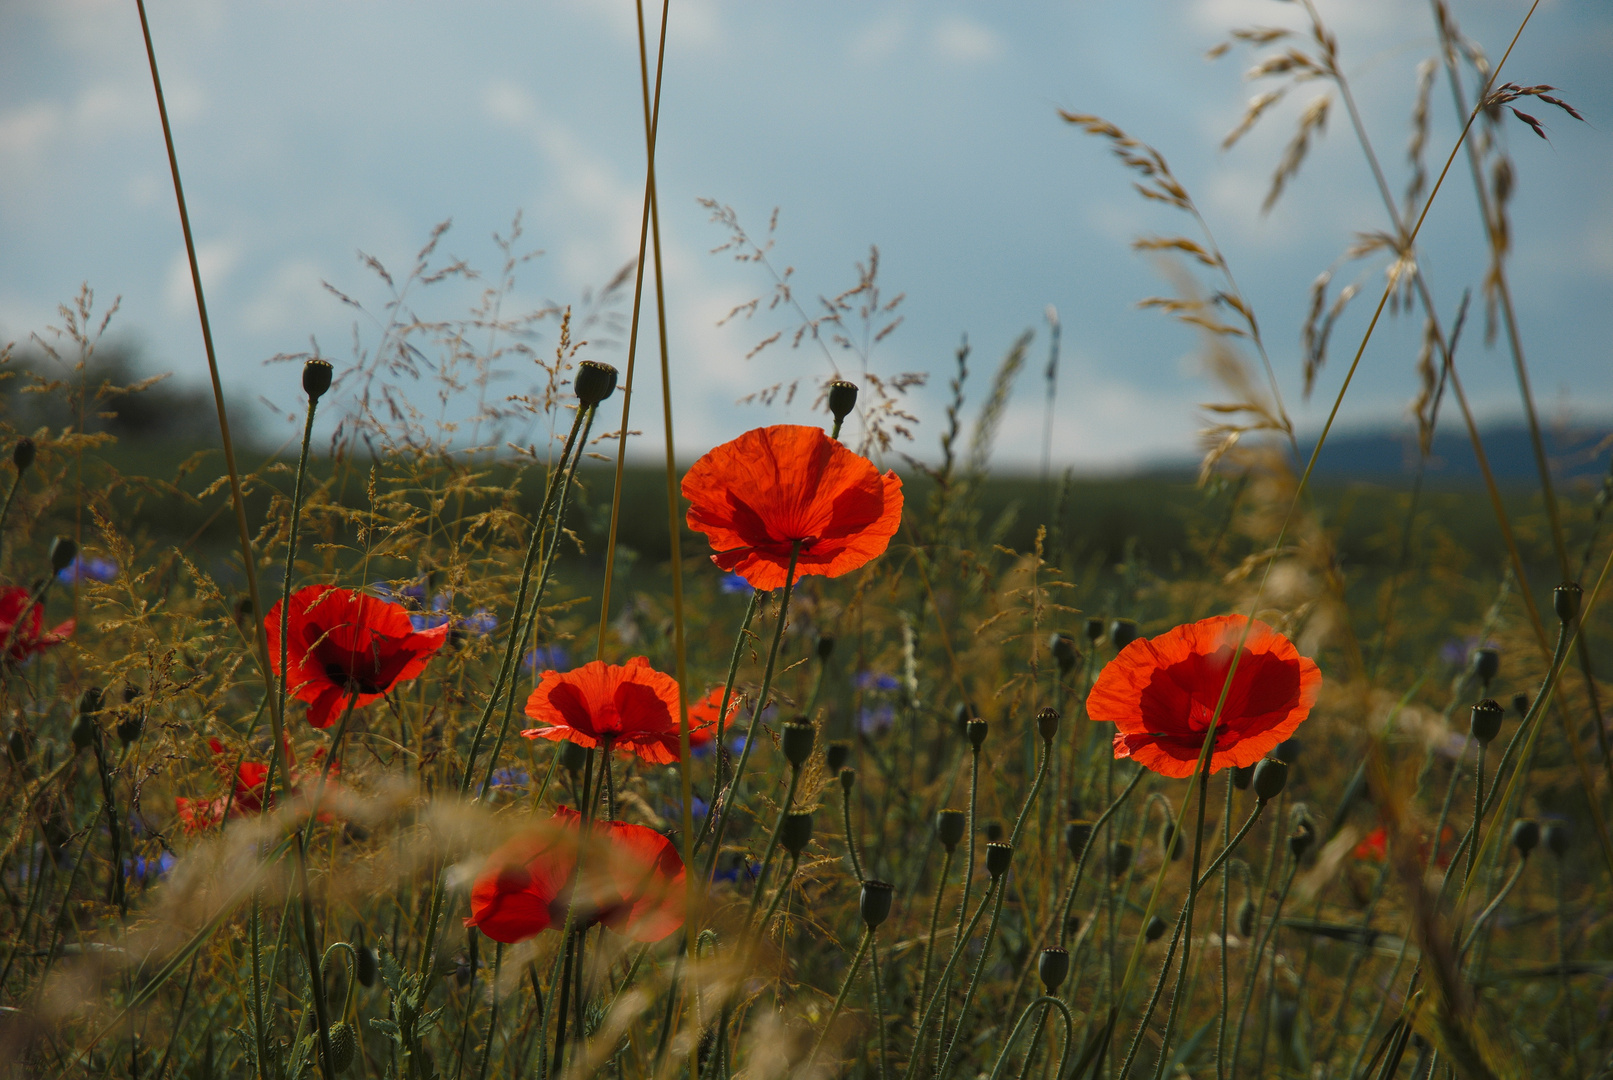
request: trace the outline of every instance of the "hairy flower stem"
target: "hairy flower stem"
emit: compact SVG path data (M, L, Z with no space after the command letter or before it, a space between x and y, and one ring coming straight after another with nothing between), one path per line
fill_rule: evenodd
M842 1008L860 967L863 958L869 949L873 936L873 931L865 927L849 968L830 1011L803 1065L803 1071L810 1070L839 1012Z
M949 1073L951 1064L963 1031L968 1022L968 1015L983 972L991 957L991 945L999 924L1002 905L1007 891L1007 871L1005 871L996 891L995 900L992 907L992 916L983 939L979 955L958 1012L958 1018L936 1071L936 1080L945 1080Z
M921 1014L927 1002L939 919L947 879L954 856L954 850L947 850L944 855L943 864L938 880L929 923L929 930L925 945L925 957L922 971L920 991L916 1000L916 1009Z
M713 743L714 777L709 805L715 808L723 792L726 772L726 720L732 702L738 667L742 660L746 643L750 639L749 628L764 592L753 588L736 638L717 718ZM697 852L711 833L715 814L707 812L691 849Z
M5 523L14 499L22 482L23 470L19 469L14 477L13 481L9 488L4 504L0 508L0 553L3 553L3 544Z
M1522 856L1505 883L1492 900L1475 919L1470 929L1466 940L1462 942L1458 955L1458 964L1462 961L1475 943L1488 922L1508 896L1517 883L1528 862L1527 856Z
M280 729L273 732L274 748L264 786L264 799L273 791L275 768L279 766L284 792L289 796L291 789L291 780L282 732L288 694L289 674L289 617L307 465L318 398L309 396L294 485L287 547L283 571L280 604L278 666L281 674L276 691L276 705L270 718L281 717Z
M796 539L792 545L778 617L757 701L753 710L744 745L732 779L708 817L717 817L712 836L712 844L702 878L710 882L720 852L729 809L739 790L771 687L783 632L788 619L790 599L795 581L795 572L802 542Z
M1281 912L1298 869L1298 860L1291 860L1270 919L1258 943L1250 968L1234 1041L1230 1072L1230 1076L1235 1080L1238 1072L1239 1058L1247 1019L1265 948L1270 941L1280 920Z
M842 810L843 824L848 851L856 879L859 881L866 880L858 850L857 838L853 829L851 813L851 788L842 785Z
M1148 771L1139 767L1122 790L1119 796L1111 802L1094 824L1092 834L1084 848L1073 872L1059 916L1058 940L1062 946L1067 942L1069 916L1090 854L1094 847L1099 830L1106 827L1110 819L1135 789Z
M1581 1066L1578 1037L1567 964L1566 939L1566 908L1564 882L1564 860L1560 856L1555 861L1554 885L1556 908L1555 931L1560 990L1560 1008L1566 1033L1573 1069L1572 1077L1576 1080L1584 1076Z
M779 809L760 867L748 910L747 925L754 919L756 909L761 897L764 893L773 857L776 851L784 820L790 812L799 783L801 770L799 766L792 763L790 767L790 776L786 792Z
M1484 786L1485 744L1479 743L1475 776L1475 794L1473 823L1472 828L1476 831L1482 824L1484 808ZM1477 849L1470 846L1468 854L1467 876L1472 876ZM1434 843L1438 843L1437 835Z
M960 935L937 981L937 989L925 1010L915 1031L912 1050L907 1067L902 1074L902 1080L909 1080L924 1054L929 1026L938 1005L946 996L944 989L964 948L964 943L972 937L975 929L998 888L1000 882L994 881L988 884L987 892L965 929Z
M317 1028L317 1043L321 1072L329 1080L334 1080L336 1073L332 1058L329 1029L330 1023L324 991L324 984L317 930L309 887L305 843L299 834L296 844L296 865L303 931L310 982L310 995L313 1003Z
M1197 896L1204 883L1199 874L1211 760L1207 758L1201 767L1194 849L1190 879L1191 885L1182 917L1179 921L1185 923L1185 935L1182 939L1182 955L1178 970L1178 977L1161 1042L1155 1080L1162 1080L1169 1060L1168 1053L1177 1018L1186 994L1186 984L1190 963L1192 939L1192 926ZM1260 806L1239 835L1239 840L1259 815ZM1220 857L1224 859L1230 851L1230 847L1224 849Z
M1045 995L1034 1000L1025 1007L1005 1042L988 1080L999 1080L1015 1042L1029 1017L1040 1007L1040 1011L1019 1076L1022 1080L1026 1076L1035 1056L1048 1011L1054 1009L1058 1010L1064 1023L1064 1035L1059 1064L1054 1076L1063 1077L1072 1042L1073 1021L1068 1007L1058 998Z
M1230 973L1227 945L1229 930L1229 916L1231 883L1231 862L1224 862L1222 868L1220 918L1219 972L1220 982L1220 999L1218 1004L1215 1062L1217 1080L1224 1078L1223 1056L1227 1022ZM1225 804L1222 823L1223 843L1223 860L1233 847L1229 836L1234 790L1233 778L1235 770L1227 769ZM1257 804L1257 814L1262 807Z
M887 1056L886 1035L881 978L875 931L871 929L868 934L869 942L870 970L876 1026L878 1038L878 1080L886 1080L886 1060Z
M793 881L799 865L799 855L791 852L789 866L784 876L775 889L774 895L761 919L755 926L755 940L758 942L764 939L781 902Z

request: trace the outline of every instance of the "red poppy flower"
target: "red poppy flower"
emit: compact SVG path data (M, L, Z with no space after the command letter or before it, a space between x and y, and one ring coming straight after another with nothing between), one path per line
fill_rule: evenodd
M718 714L722 703L724 688L719 686L709 691L704 697L688 706L689 733L691 749L700 749L712 743L716 739ZM728 712L723 724L725 730L731 728L735 716L742 704L742 696L736 692L730 696Z
M1365 836L1355 847L1351 853L1356 860L1382 863L1387 857L1387 830L1380 825ZM1442 869L1449 865L1452 855L1452 850L1448 845L1455 835L1453 829L1447 825L1441 829L1441 850L1436 864ZM1422 837L1419 842L1420 859L1426 861L1430 852L1430 845L1427 837Z
M356 707L378 700L397 683L415 678L446 640L449 628L446 624L423 632L416 631L405 608L359 592L330 586L307 586L292 593L288 629L288 688L291 694L308 704L308 722L316 728L328 728L339 716L354 694ZM280 675L280 605L277 601L266 618L271 668Z
M230 818L261 813L274 805L274 796L264 791L270 767L266 764L245 759L229 749L217 738L208 738L209 746L213 753L215 767L233 787L233 795L222 795L210 800L175 797L175 810L187 832L199 832L223 822L227 807ZM297 794L299 783L310 775L316 780L323 772L324 748L315 751L309 771L299 770L288 740L285 746L286 760L292 775L291 794ZM340 764L333 762L326 781L326 797L335 785L335 778L340 772ZM320 820L328 820L328 814L320 813ZM232 769L232 762L240 763Z
M62 643L74 632L75 620L69 619L48 632L43 631L44 612L39 603L30 604L31 595L28 589L18 586L0 588L0 643L11 641L5 655L11 662L19 662L44 649Z
M463 921L497 942L516 943L549 928L562 929L570 906L575 929L583 929L599 923L634 941L657 942L683 926L685 867L673 843L646 826L614 821L594 822L581 882L576 884L581 816L563 805L547 825L519 834L491 854L472 887L470 916Z
M678 683L673 678L652 668L645 657L637 657L620 666L596 660L567 672L546 671L526 703L525 714L542 725L522 732L526 738L567 739L586 749L608 743L612 748L631 753L652 764L672 764L680 759Z
M1087 700L1091 720L1116 723L1115 758L1133 757L1140 765L1166 776L1187 777L1193 775L1212 716L1221 697L1234 652L1247 626L1239 662L1221 713L1210 764L1211 772L1231 766L1252 766L1294 732L1315 704L1322 677L1315 662L1298 654L1292 642L1263 623L1232 614L1177 627L1155 638L1134 640L1101 672Z
M899 526L903 504L902 483L893 471L881 475L872 463L842 446L815 426L776 425L753 430L712 450L696 462L683 479L682 493L691 503L686 520L691 528L705 534L716 553L711 558L721 569L738 573L755 588L769 590L785 585L793 543L800 541L795 576L820 575L835 577L851 572L883 553Z

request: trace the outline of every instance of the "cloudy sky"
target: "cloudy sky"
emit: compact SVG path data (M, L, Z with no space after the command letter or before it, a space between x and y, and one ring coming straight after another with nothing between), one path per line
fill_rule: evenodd
M998 460L1034 466L1040 455L1048 304L1063 320L1063 354L1053 443L1056 462L1113 468L1189 452L1210 387L1193 362L1193 336L1134 303L1165 288L1155 266L1128 250L1134 234L1181 231L1180 215L1140 200L1105 147L1058 120L1058 108L1101 114L1161 149L1197 199L1262 323L1290 407L1303 429L1319 427L1383 278L1341 323L1314 401L1301 401L1299 331L1310 283L1359 232L1384 228L1384 212L1343 111L1336 109L1282 203L1261 214L1268 177L1317 83L1302 86L1232 151L1218 149L1252 93L1247 50L1210 62L1204 52L1235 26L1297 26L1301 6L1262 0L740 3L735 0L672 0L659 161L678 446L691 455L762 421L805 418L810 396L765 411L736 399L784 380L822 380L831 369L821 350L775 347L747 361L755 342L796 325L785 310L717 326L725 312L770 288L763 268L709 252L727 237L697 200L718 199L760 236L779 207L772 257L807 308L855 283L855 266L877 244L884 295L905 294L902 325L871 351L873 371L932 373L912 405L921 422L913 454L934 457L953 354L964 333L972 344L976 403L1000 354L1026 328L1038 334L1003 430ZM273 0L149 0L226 381L233 396L296 407L294 378L264 359L316 345L340 365L352 355L356 321L323 282L379 307L387 297L358 252L403 270L436 222L454 221L439 251L491 272L501 259L491 237L522 211L526 246L544 253L520 268L510 307L580 302L635 254L644 161L632 0ZM0 339L27 339L87 280L101 303L123 298L113 329L158 367L198 380L205 368L134 0L5 0L0 5ZM1536 393L1551 414L1613 415L1613 9L1598 0L1544 0L1507 65L1504 79L1556 85L1588 123L1537 105L1549 142L1513 123L1506 137L1517 166L1512 272ZM1392 188L1402 188L1417 64L1435 47L1428 5L1412 0L1321 0ZM1446 317L1482 278L1485 257L1469 178L1460 160L1423 230L1424 263ZM1342 411L1347 426L1404 422L1420 327L1404 320L1379 329ZM1491 419L1518 415L1509 357L1471 334L1461 359L1474 404ZM1492 57L1500 56L1528 5L1517 0L1460 0L1455 16ZM448 318L466 311L477 290L451 285L412 294L421 318ZM1458 130L1447 88L1435 86L1429 154L1437 170ZM648 452L659 447L658 400L647 393L636 407ZM588 353L620 363L618 340ZM358 321L359 345L373 344L373 324Z

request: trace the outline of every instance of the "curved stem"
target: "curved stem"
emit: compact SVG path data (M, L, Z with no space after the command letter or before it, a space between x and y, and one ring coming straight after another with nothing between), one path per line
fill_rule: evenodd
M875 932L871 930L868 935L875 1014L876 1028L878 1035L878 1072L879 1080L886 1080L886 1028L884 1016L881 980Z
M842 813L846 842L854 873L858 882L866 879L858 852L856 836L853 830L851 814L851 788L842 784Z
M929 930L925 948L925 957L922 974L920 991L917 1000L917 1009L922 1011L927 1001L935 946L935 940L947 879L955 852L955 848L945 852L942 869L938 881L929 924Z
M1186 994L1186 982L1190 963L1192 939L1192 926L1197 895L1214 870L1213 864L1201 878L1198 873L1202 848L1206 804L1208 799L1209 763L1208 757L1201 768L1194 850L1192 861L1191 886L1181 921L1185 921L1186 931L1182 946L1182 955L1178 970L1178 976L1161 1043L1155 1080L1162 1080L1167 1067L1169 1046L1179 1012ZM1263 807L1263 800L1238 835L1238 840L1247 833ZM1217 861L1224 860L1231 851L1230 846L1222 851Z
M1475 919L1467 938L1462 944L1458 954L1458 963L1464 958L1479 936L1485 925L1503 903L1519 880L1528 861L1527 857L1523 855L1503 886L1492 900Z
M767 844L749 906L747 920L753 918L760 899L764 892L773 857L776 851L783 823L790 811L799 782L801 769L792 764L788 786L785 796L780 805L778 814Z
M990 947L999 924L1002 905L1007 889L1007 870L997 888L990 922L980 950L980 954L966 989L951 1039L947 1044L936 1074L937 1080L945 1080L950 1071L950 1064L963 1030L967 1025L969 1011L983 972L990 958L991 952Z
M1068 1007L1059 998L1045 995L1034 1000L1025 1007L1007 1039L990 1076L989 1080L999 1080L1008 1056L1021 1030L1033 1011L1041 1006L1042 1010L1030 1041L1030 1048L1020 1074L1023 1079L1035 1053L1035 1048L1046 1020L1047 1011L1057 1008L1064 1022L1064 1035L1059 1066L1054 1075L1058 1077L1064 1076L1073 1033L1073 1021Z
M1099 832L1139 784L1148 770L1138 768L1121 792L1093 824L1092 834L1082 852L1072 876L1071 882L1067 890L1059 919L1059 941L1062 946L1067 940L1069 914L1089 856L1096 844Z
M1231 1063L1230 1076L1235 1080L1237 1075L1240 1053L1249 1009L1251 1004L1259 969L1266 945L1271 939L1299 865L1294 861L1290 865L1270 920L1258 944L1251 966L1235 1036Z
M869 948L872 938L872 931L865 928L848 971L830 1011L804 1063L804 1068L809 1069L815 1061L825 1039L845 1000L854 981L862 960Z
M923 1055L928 1028L938 1005L946 996L944 989L963 950L963 945L972 935L992 897L997 887L998 882L990 882L986 895L970 920L966 929L959 937L937 982L937 988L924 1012L914 1036L913 1046L908 1065L903 1074L903 1080L911 1076L916 1065Z

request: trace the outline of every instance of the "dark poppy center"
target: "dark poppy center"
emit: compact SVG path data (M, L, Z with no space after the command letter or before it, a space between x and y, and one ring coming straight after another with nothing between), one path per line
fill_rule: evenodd
M327 663L324 668L327 677L348 692L366 695L384 694L386 687L376 682L373 675L367 676L363 673L353 671L340 664L334 663Z

